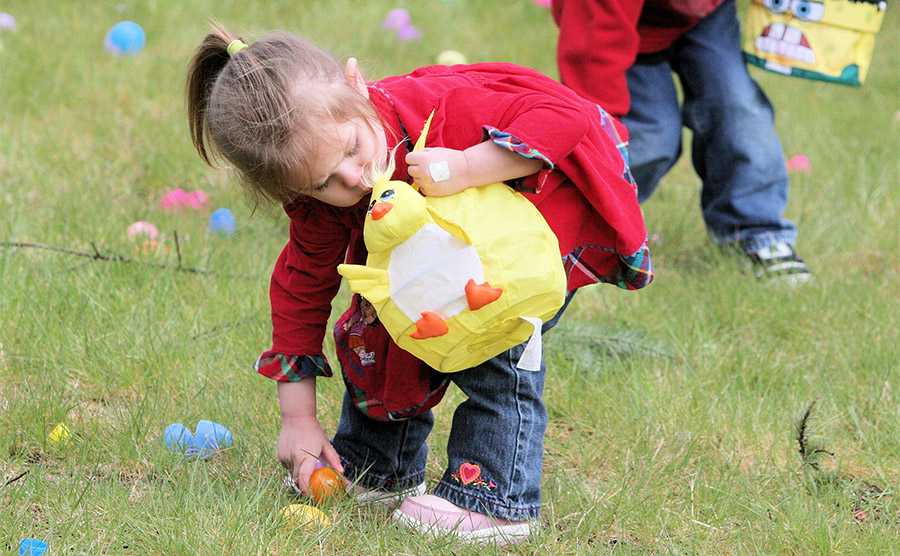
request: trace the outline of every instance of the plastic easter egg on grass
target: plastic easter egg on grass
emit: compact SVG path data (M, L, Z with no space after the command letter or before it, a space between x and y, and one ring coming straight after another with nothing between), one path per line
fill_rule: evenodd
M309 481L309 489L310 495L316 503L321 503L336 495L340 494L344 492L344 482L340 475L330 467L319 467L312 472Z
M144 236L148 239L155 240L159 238L159 232L156 226L151 223L143 221L137 221L128 226L126 233L129 239L133 239L139 236Z
M167 210L179 208L185 204L188 193L181 188L174 188L165 193L160 200L160 205L162 209Z
M420 31L416 27L412 25L406 25L397 30L397 38L401 41L406 42L419 40L422 36Z
M69 429L65 423L59 423L48 433L48 440L51 444L58 445L65 444L69 441L71 434Z
M187 194L184 201L186 205L194 209L200 209L204 207L208 201L208 195L201 190L196 190Z
M18 556L42 556L47 552L48 548L47 542L34 538L25 538L21 540L18 549Z
M132 21L121 21L113 26L108 32L104 41L104 45L107 51L113 54L121 56L125 56L137 54L145 45L146 38L143 28L138 24Z
M180 423L173 423L166 427L164 434L164 439L167 449L174 452L184 453L190 446L193 440L193 435L190 430Z
M210 216L208 224L208 228L210 232L226 235L233 235L236 230L236 222L233 214L228 208L219 208L213 212Z
M333 523L328 515L317 508L304 504L292 504L285 507L281 510L282 516L284 520L284 527L292 529L297 528L312 530L328 527Z
M208 201L208 195L204 192L199 190L188 192L179 187L170 190L165 193L160 200L160 207L166 210L177 209L187 207L198 210L204 207Z
M797 172L808 173L812 170L810 158L804 154L798 154L793 156L786 161L787 170L790 172Z
M230 430L226 427L218 423L206 420L202 420L197 423L192 439L190 451L202 459L208 458L220 449L233 446L233 436Z
M16 22L15 18L11 14L4 12L0 12L0 30L10 30L12 31L16 29Z
M411 24L411 17L408 10L401 8L390 10L383 21L382 26L386 29L398 30Z
M445 50L438 55L436 60L438 64L448 65L467 64L467 59L463 54L454 50Z

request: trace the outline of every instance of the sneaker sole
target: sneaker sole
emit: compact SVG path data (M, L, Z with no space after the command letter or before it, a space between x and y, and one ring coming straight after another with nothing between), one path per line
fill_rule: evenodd
M466 542L478 544L491 544L504 545L520 543L528 539L531 534L531 526L528 522L506 525L499 525L489 528L471 531L463 531L458 527L451 529L442 528L432 524L427 524L409 516L398 509L392 513L392 520L424 534L435 535L452 535Z
M786 274L770 276L765 278L768 282L775 284L781 284L790 287L796 287L811 282L813 279L813 274L806 272L804 273Z
M361 492L353 492L354 485L348 485L347 491L360 505L380 505L392 509L400 504L407 496L420 496L425 494L426 490L426 486L424 482L415 487L399 492L391 492L376 490L370 490L366 489ZM359 489L364 487L355 487Z

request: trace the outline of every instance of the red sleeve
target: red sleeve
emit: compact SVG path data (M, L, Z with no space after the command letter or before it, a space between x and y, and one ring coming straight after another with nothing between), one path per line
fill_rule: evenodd
M431 66L419 69L407 76L378 82L389 92L391 105L413 140L417 139L424 121L433 109L434 116L426 145L463 150L489 139L524 156L543 160L547 168L551 168L568 155L585 138L591 123L598 118L597 105L580 97L571 89L533 69L506 63L484 63L465 66Z
M270 351L293 355L314 355L322 353L322 344L331 310L331 303L339 288L341 279L336 266L342 262L349 242L350 231L335 215L331 215L325 210L317 210L313 207L302 215L291 217L290 238L277 260L270 283L270 296L273 331L273 344Z
M633 64L639 50L640 38L637 28L644 0L553 0L553 16L560 29L557 52L557 57L561 81L582 96L599 104L616 116L622 116L629 111L630 101L625 74L628 68Z
M589 114L585 104L547 95L534 94L521 97L510 108L496 127L525 144L530 150L539 152L549 168L553 168L559 161L569 154L582 139L588 130L591 117L596 117L592 109Z
M441 98L436 108L434 122L428 141L429 145L463 149L489 139L501 144L502 138L497 131L510 137L515 143L527 145L528 155L524 150L512 149L524 156L543 160L547 168L551 168L571 152L587 133L590 119L596 117L596 106L580 99L570 90L549 78L534 72L508 77L502 81L486 83L479 86L455 89Z

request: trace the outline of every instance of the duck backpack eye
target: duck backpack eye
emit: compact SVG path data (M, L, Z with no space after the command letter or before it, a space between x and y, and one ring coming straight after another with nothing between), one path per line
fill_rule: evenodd
M368 252L366 265L340 265L337 270L348 280L351 290L370 302L388 333L397 345L440 372L454 372L473 367L529 339L529 343L517 366L527 370L539 370L541 360L540 325L555 315L565 301L566 279L557 238L532 202L502 183L470 188L452 196L424 198L415 187L386 175L376 182L364 226L364 239ZM431 120L430 116L414 149L423 149Z

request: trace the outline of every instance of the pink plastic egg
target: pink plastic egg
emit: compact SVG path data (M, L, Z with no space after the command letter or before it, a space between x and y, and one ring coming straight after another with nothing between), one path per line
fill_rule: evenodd
M136 221L127 228L127 235L129 239L133 239L139 236L145 236L151 240L156 240L159 236L158 228L151 223L143 221Z
M808 156L804 154L797 154L787 160L786 164L788 172L802 172L807 173L811 171L811 162Z

